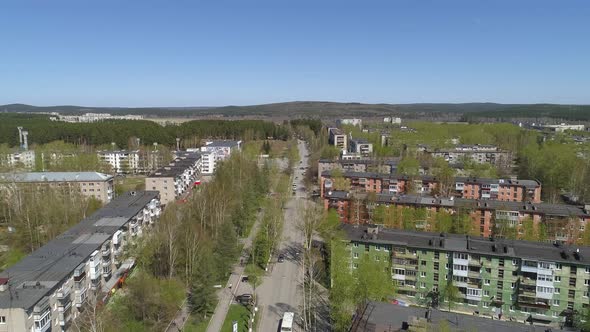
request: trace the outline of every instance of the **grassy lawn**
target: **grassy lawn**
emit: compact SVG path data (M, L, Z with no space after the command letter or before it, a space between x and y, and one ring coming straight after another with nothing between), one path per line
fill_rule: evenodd
M265 140L257 140L255 141L249 141L244 145L243 150L249 157L253 158L263 153L261 148ZM279 140L268 140L271 146L270 154L270 158L276 158L282 156L287 146L287 142Z
M124 193L130 191L141 190L145 190L145 176L128 176L124 177L116 177L116 183L115 187L118 194Z
M198 322L195 321L191 319L189 319L189 320L184 327L183 331L186 332L204 332L206 331L209 320L205 320Z
M232 322L237 320L238 324L238 332L248 332L249 320L251 316L250 310L245 306L238 304L232 304L230 307L227 315L223 325L221 331L232 331Z

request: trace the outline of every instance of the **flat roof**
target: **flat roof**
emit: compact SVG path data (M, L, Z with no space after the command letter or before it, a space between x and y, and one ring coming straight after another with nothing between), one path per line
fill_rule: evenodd
M411 325L415 318L422 318L422 323L428 308L408 307L382 302L377 302L371 301L366 306L353 323L351 332L371 332L382 331L382 329L377 329L377 326L387 326L393 331L399 331L402 327L402 323L406 322ZM447 312L435 309L430 309L431 326L437 327L443 321L448 321L449 331L467 331L490 332L545 332L549 328L546 326L532 325L521 323L486 318L473 315L467 315Z
M340 226L345 232L349 240L357 242L381 244L389 244L423 249L462 252L481 255L516 258L538 261L557 262L588 266L590 265L590 247L570 245L556 245L549 243L502 239L491 240L487 238L477 237L455 234L409 231L378 227L378 233L374 236L367 232L367 228L378 226L343 224ZM578 260L573 254L578 250Z
M175 177L183 174L184 171L188 168L194 166L197 161L201 158L201 153L193 152L185 152L181 154L167 165L156 170L149 175L148 178Z
M88 181L107 181L113 179L112 175L96 172L23 172L21 173L0 173L0 182L4 181L11 182L65 182Z
M234 147L239 145L243 141L239 140L238 141L232 140L214 140L210 141L206 141L205 146L206 147Z
M96 212L21 260L17 263L0 274L0 278L8 278L9 289L0 293L0 308L22 308L26 310L32 309L38 302L59 288L64 280L69 277L78 266L88 259L93 252L99 249L105 241L111 238L115 233L154 199L159 195L159 191L139 191L134 194L130 192L117 197Z

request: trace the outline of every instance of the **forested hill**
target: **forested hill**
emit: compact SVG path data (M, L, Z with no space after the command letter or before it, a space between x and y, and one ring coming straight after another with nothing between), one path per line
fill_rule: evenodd
M280 117L312 117L330 118L346 116L357 116L368 117L373 116L396 115L403 116L407 118L434 117L444 114L463 114L465 119L474 120L481 118L503 119L518 118L539 118L543 117L570 120L590 120L590 105L529 104L466 103L455 104L447 103L388 104L337 103L333 102L308 101L291 102L244 106L204 107L186 107L182 108L172 107L127 108L105 107L61 106L42 107L20 104L13 104L0 106L0 112L58 112L64 114L81 114L86 112L120 114L137 114L156 117L168 117L221 116L228 117L251 116Z

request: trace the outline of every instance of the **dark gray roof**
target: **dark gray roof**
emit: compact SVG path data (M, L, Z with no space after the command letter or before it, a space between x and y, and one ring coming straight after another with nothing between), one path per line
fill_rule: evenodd
M527 259L590 266L590 247L562 245L557 246L549 243L516 240L496 239L492 240L485 238L454 234L447 234L409 231L385 228L379 228L378 234L374 237L366 232L371 225L359 225L344 224L340 225L351 241L367 243L381 243L434 250L458 251L462 252L492 256ZM578 260L573 254L579 249Z
M127 193L116 198L93 214L71 228L0 274L0 278L9 278L10 289L0 293L0 308L21 308L29 310L44 297L51 294L61 285L62 281L69 277L78 266L89 258L92 253L96 250L118 230L143 209L153 199L158 197L159 191L141 191L134 194ZM34 286L38 282L40 286Z
M365 332L384 331L381 329L377 330L375 325L390 327L392 331L397 331L402 328L402 323L407 322L411 324L414 318L425 318L426 308L408 307L382 302L369 302L353 323L352 332ZM437 327L441 321L447 321L450 331L467 331L490 332L543 332L547 330L547 326L539 326L507 321L494 320L473 315L466 315L431 309L431 322L432 326Z
M192 152L194 153L184 153L180 155L168 165L160 168L155 171L148 176L152 178L157 177L175 177L181 175L188 168L193 166L201 157L201 153Z
M387 159L383 160L375 159L357 159L345 160L341 159L335 160L325 159L321 159L320 158L319 163L329 164L327 163L350 164L358 164L377 165L381 164L386 165L390 165L394 166L398 164L401 159L399 158L396 158L392 159Z

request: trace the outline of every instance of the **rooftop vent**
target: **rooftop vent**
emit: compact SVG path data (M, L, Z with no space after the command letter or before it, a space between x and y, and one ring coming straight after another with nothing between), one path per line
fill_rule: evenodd
M504 253L507 253L508 251L508 247L506 246L505 245L503 249Z
M428 244L430 245L428 246L432 246L433 245L433 241L434 240L430 239Z
M497 247L496 244L493 244L491 248L492 250L492 252L496 252L497 251Z

